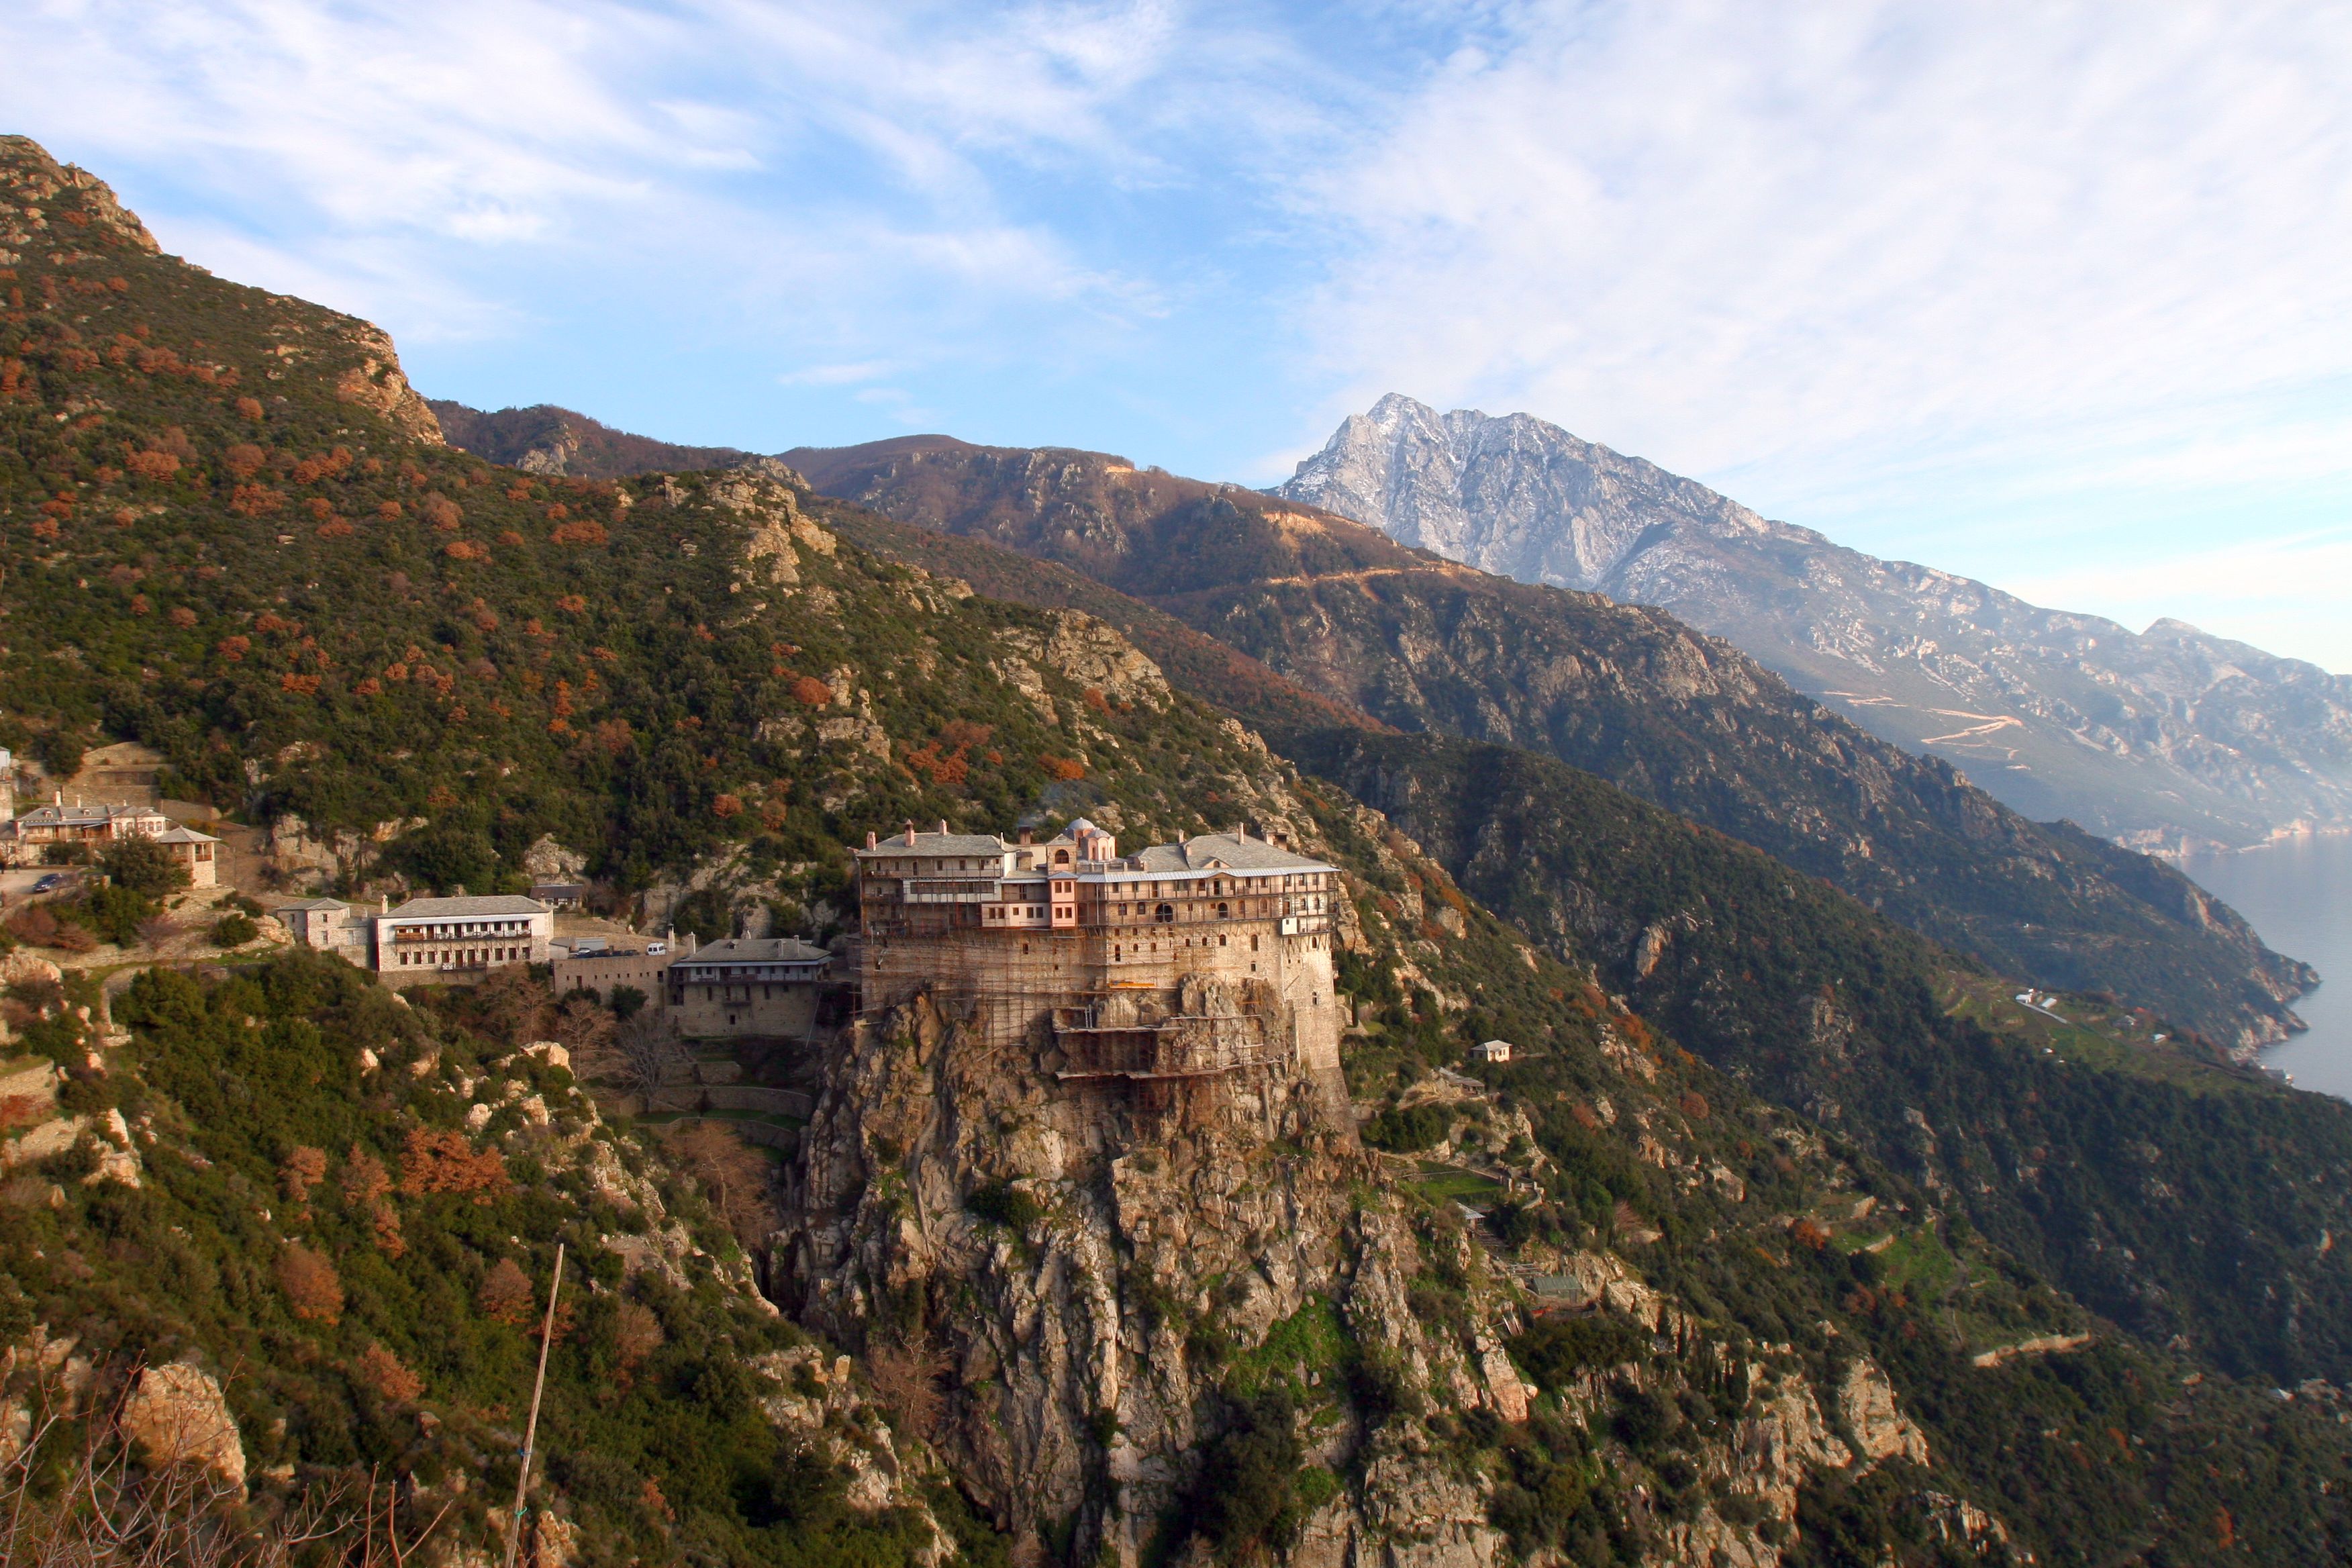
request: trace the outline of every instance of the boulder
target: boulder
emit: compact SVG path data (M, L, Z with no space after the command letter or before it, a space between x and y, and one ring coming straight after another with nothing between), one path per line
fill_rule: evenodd
M200 1464L241 1494L247 1482L247 1465L238 1433L217 1381L198 1367L184 1362L147 1367L122 1408L122 1432L136 1444L151 1465L161 1467L184 1463Z

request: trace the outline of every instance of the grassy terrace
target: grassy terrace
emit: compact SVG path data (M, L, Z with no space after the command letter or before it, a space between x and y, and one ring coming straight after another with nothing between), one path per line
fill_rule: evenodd
M2035 1005L2018 1001L2019 985L1997 977L1952 973L1944 978L1939 1000L1949 1016L1976 1023L1994 1034L2028 1046L2057 1060L2099 1070L2114 1070L2191 1089L2212 1091L2270 1088L2256 1071L2231 1063L2147 1012L2090 997L2034 990Z

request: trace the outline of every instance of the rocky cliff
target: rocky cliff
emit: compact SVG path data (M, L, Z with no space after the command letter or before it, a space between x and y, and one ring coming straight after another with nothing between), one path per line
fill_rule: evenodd
M1400 541L1506 575L1664 607L1739 647L1803 690L1889 741L1950 760L1979 784L2032 817L2070 819L2133 845L2245 844L2297 825L2352 822L2352 679L2162 619L2139 635L2104 618L2041 608L1967 578L1842 548L1817 532L1767 520L1709 489L1523 414L1443 413L1393 394L1343 425L1275 494L1375 524Z
M1457 1204L1415 1190L1412 1163L1363 1148L1323 1110L1317 1085L1287 1065L1159 1100L1060 1081L1049 1028L1011 1050L988 1047L995 1030L927 994L848 1029L829 1048L823 1092L787 1183L789 1216L773 1264L778 1290L809 1326L862 1350L904 1430L932 1444L970 1494L1013 1536L1015 1561L1209 1563L1273 1549L1297 1568L1481 1568L1563 1546L1654 1562L1780 1563L1806 1488L1898 1467L1906 1510L1929 1510L1931 1446L1867 1352L1811 1366L1659 1291L1606 1247L1498 1248ZM1492 1127L1532 1184L1551 1170L1527 1116L1470 1079L1427 1083L1403 1104L1432 1106L1448 1129L1439 1152L1477 1161ZM1685 1118L1662 1115L1658 1068L1621 1039L1608 1111L1663 1164L1706 1168ZM1351 940L1367 956L1394 943L1360 927ZM1777 1236L1771 1216L1751 1209L1738 1224ZM1634 1221L1622 1228L1636 1243L1660 1235ZM1979 1510L1982 1535L2005 1528ZM1720 1192L1741 1184L1718 1164Z

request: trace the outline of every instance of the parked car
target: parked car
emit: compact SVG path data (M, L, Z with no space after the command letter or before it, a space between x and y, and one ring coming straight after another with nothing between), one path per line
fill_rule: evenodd
M36 881L31 891L37 893L44 893L51 891L65 884L66 877L59 873L50 873L43 876Z

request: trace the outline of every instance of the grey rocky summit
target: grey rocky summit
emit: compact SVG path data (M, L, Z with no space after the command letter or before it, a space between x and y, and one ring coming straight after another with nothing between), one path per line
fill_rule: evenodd
M1526 415L1437 410L1392 394L1339 428L1276 493L1376 525L1400 541L1497 574L1663 607L1742 648L1803 690L1891 742L1945 757L2004 802L2037 818L2066 817L2138 847L2247 844L2297 826L2352 824L2352 679L2162 619L2140 634L2104 618L2041 608L1974 580L1845 549L1813 531L1768 520L1702 485Z

